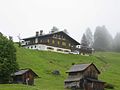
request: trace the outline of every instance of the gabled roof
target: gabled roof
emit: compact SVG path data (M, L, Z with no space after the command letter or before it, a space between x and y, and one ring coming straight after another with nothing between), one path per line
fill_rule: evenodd
M22 69L10 75L13 76L19 76L24 74L28 72L29 71L33 72L34 76L37 77L38 77L38 75L30 69Z
M67 35L68 38L72 40L72 41L76 43L76 45L80 45L81 44L67 34L63 31L59 31L57 32L51 33L43 35L36 36L25 38L21 39L24 40L33 39L37 37L40 38L44 37L51 36L58 33L63 33L61 34Z
M22 70L18 71L13 74L14 76L21 75L27 72L28 71L30 70L28 69L24 70Z
M71 70L69 70L65 73L76 72L80 72L86 70L89 66L93 65L96 69L98 72L99 75L100 73L100 72L97 68L93 63L89 63L91 64L84 64L74 65L69 69Z

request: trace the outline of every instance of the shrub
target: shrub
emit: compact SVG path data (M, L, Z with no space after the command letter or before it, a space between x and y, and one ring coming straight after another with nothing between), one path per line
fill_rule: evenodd
M112 84L106 83L105 86L105 88L110 89L114 89L114 85Z

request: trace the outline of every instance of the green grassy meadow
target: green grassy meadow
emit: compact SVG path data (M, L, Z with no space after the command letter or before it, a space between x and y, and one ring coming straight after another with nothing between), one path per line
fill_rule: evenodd
M31 50L17 47L17 62L18 62L21 69L26 68L30 68L38 74L40 78L35 79L35 84L34 86L30 86L19 84L0 84L0 90L67 90L65 89L64 88L64 81L67 77L67 74L65 73L72 65L72 63L78 64L83 63L94 63L98 68L101 72L100 76L99 77L100 80L113 84L115 87L115 89L113 90L120 90L120 53L108 52L98 52L91 56L86 56L67 54L57 53L53 52L43 51ZM61 75L56 76L56 75L51 74L52 70L53 72L55 70L59 70L61 74Z

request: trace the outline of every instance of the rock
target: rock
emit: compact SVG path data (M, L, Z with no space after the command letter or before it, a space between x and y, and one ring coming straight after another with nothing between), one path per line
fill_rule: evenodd
M59 70L55 70L51 72L53 73L51 74L56 75L60 75L60 71Z

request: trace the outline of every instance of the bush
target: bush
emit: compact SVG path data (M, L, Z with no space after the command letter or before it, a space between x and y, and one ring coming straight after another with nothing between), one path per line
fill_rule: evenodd
M10 39L9 39L2 34L1 32L0 35L0 83L9 83L9 82L11 78L11 74L15 72L17 69L18 71L18 65L16 61L16 47L15 49L14 44L11 37Z
M110 89L114 89L114 85L107 83L105 84L105 88Z
M75 65L74 61L72 64L73 65Z

